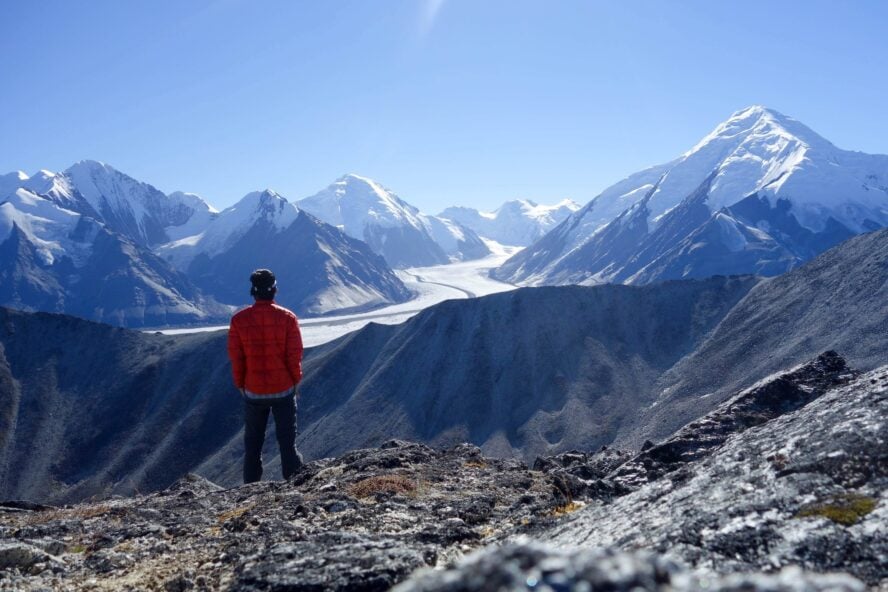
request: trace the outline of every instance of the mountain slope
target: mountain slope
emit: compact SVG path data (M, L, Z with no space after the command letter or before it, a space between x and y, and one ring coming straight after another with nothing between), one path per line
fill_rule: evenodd
M674 161L642 171L610 187L536 243L515 256L494 272L496 278L527 284L624 282L639 283L720 273L761 273L772 275L789 270L852 235L888 225L888 157L841 150L799 122L767 108L752 107L735 113L692 149ZM626 248L618 257L602 257L601 246L610 243L600 237L605 234L624 243L645 241L647 250ZM677 217L695 221L683 234L665 233L660 227ZM633 212L634 226L625 226L627 212Z
M756 380L828 349L840 350L856 367L868 369L884 363L888 354L888 228L855 237L821 255L793 272L761 282L725 317L695 352L683 359L659 380L654 390L658 395L657 404L636 419L625 440L632 443L665 435L701 410L700 394L706 394L703 409L722 401L731 392L747 386Z
M483 212L467 207L450 207L441 212L440 217L450 219L472 229L479 235L506 245L527 246L539 239L548 231L581 207L570 199L551 206L539 205L529 200L513 200L505 203L493 212Z
M321 192L296 202L299 208L340 229L350 236L364 241L377 253L381 255L394 267L426 266L447 263L451 257L458 259L471 259L486 256L490 252L474 232L453 222L425 215L373 180L352 174L342 177Z
M6 388L0 397L0 416L13 417L14 434L0 456L5 461L0 498L69 499L166 486L171 475L184 473L219 446L224 439L241 428L240 402L231 384L223 334L200 334L176 338L121 329L68 316L0 309L0 340L2 344L0 383Z
M526 289L474 299L442 302L399 326L373 325L307 352L299 406L300 448L311 459L378 444L398 435L440 445L470 440L494 456L533 456L618 443L635 449L644 438L661 438L716 407L737 390L831 348L844 353L851 366L865 371L883 364L888 347L888 229L853 238L789 274L770 280L742 277L718 277L641 286L573 286ZM58 315L32 314L0 310L0 421L19 430L0 451L9 470L23 472L0 483L0 496L59 500L164 487L186 472L196 470L222 484L238 482L242 441L238 395L231 386L223 332L185 336L146 335ZM275 458L273 438L268 438L267 458Z
M277 193L267 190L249 194L236 204L220 213L200 234L169 243L158 250L159 254L184 272L206 293L224 302L243 303L249 300L249 275L255 268L266 267L275 271L279 284L279 302L301 314L321 314L335 310L340 312L370 308L409 300L411 294L380 257L359 241L301 211Z

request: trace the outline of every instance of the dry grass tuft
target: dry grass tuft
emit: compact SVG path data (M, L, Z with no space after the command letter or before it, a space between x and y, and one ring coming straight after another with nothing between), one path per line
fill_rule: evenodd
M110 506L103 504L98 505L75 507L76 508L45 510L33 513L25 517L24 522L28 525L36 525L45 524L57 520L66 520L77 519L84 520L109 514L115 509Z
M239 518L255 507L255 504L249 504L249 505L233 509L222 513L217 516L218 522L223 523Z
M415 482L402 475L391 474L387 475L380 475L367 478L352 484L348 489L349 494L357 498L366 498L382 492L412 496L417 495L417 486Z
M488 467L487 463L482 461L470 460L464 463L464 467L469 468L474 468L483 469Z
M584 504L577 502L572 501L562 505L558 506L551 510L547 515L553 517L558 517L566 515L576 511L584 507Z

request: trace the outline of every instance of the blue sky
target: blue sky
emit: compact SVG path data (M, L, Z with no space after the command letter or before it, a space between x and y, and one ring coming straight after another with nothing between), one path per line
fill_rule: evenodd
M248 0L0 1L0 171L61 169L85 157L102 160L165 191L184 190L201 194L217 207L228 206L249 191L270 186L293 200L313 194L347 171L373 177L424 211L435 213L451 204L490 208L516 196L550 203L568 197L584 204L602 189L630 173L680 155L736 109L760 103L799 119L842 148L888 154L888 34L888 2L780 1L715 2L711 1L335 0L313 2Z

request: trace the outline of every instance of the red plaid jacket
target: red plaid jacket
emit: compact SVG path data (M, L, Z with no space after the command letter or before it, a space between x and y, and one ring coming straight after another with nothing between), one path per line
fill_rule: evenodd
M277 305L272 301L258 300L251 306L235 314L231 320L228 337L228 352L231 362L235 386L255 394L273 394L287 390L299 383L302 377L301 364L303 349L301 334L296 315L287 309Z

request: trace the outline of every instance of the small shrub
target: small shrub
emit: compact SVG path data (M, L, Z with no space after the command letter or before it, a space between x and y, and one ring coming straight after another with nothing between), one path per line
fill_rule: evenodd
M873 498L855 494L843 494L823 503L813 504L801 509L796 515L797 518L812 517L824 517L836 523L848 526L852 525L874 510L878 502Z
M380 475L367 478L357 482L348 487L348 491L351 495L359 499L370 497L378 493L389 493L415 496L417 492L417 485L410 479L402 475L392 474L388 475Z

